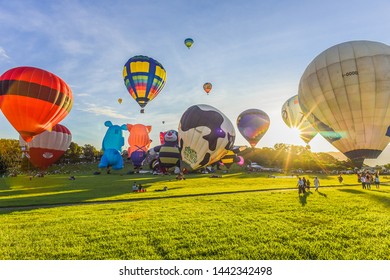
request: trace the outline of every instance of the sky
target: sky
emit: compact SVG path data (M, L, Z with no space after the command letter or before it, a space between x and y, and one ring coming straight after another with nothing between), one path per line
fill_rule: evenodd
M297 93L300 79L306 67L321 52L332 46L346 41L367 40L390 44L389 20L390 2L386 0L358 1L329 0L291 1L175 0L164 1L156 0L97 0L93 1L81 0L12 0L0 0L0 74L12 68L20 66L32 66L47 70L62 78L72 89L75 104L69 114L61 123L71 130L74 142L80 145L91 144L100 149L106 130L104 122L108 120L115 124L143 124L152 126L151 138L157 146L159 142L159 132L177 128L180 118L187 108L196 104L208 104L223 112L232 122L236 130L236 145L249 145L239 132L236 125L237 116L245 110L255 108L265 111L270 117L270 127L256 147L272 147L277 143L304 145L297 132L287 127L281 116L281 108L285 101ZM123 82L122 69L129 58L136 55L144 55L154 58L163 65L167 73L166 84L158 96L145 107L145 113L141 115L139 105L131 98ZM18 133L0 113L0 138L18 139ZM310 143L313 152L338 151L318 134ZM366 161L369 165L390 163L390 148L386 149L376 161ZM213 88L208 96L203 90L204 82L212 82ZM192 38L195 42L190 50L184 44L185 38ZM128 132L124 132L126 148ZM122 105L118 103L118 97L123 99Z

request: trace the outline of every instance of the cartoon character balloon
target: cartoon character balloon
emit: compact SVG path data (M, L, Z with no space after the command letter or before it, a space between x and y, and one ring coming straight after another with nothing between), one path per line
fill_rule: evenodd
M267 131L270 125L270 120L268 115L264 111L257 109L249 109L244 111L238 116L237 121L237 126L242 136L248 141L252 148L254 148Z
M299 102L303 111L307 115L309 120L324 137L335 147L354 162L357 166L361 167L365 158L377 158L384 148L389 144L390 138L390 79L390 46L382 43L370 41L350 41L333 46L321 53L308 65L301 78L299 86Z
M228 170L234 162L241 166L244 164L244 160L243 157L237 154L245 150L247 148L244 146L241 147L235 147L227 152L227 153L220 161L221 165L225 166Z
M204 90L208 95L209 93L210 92L212 88L212 84L208 82L204 84L203 87Z
M135 169L139 169L141 166L143 161L146 157L146 153L150 147L151 141L149 134L152 130L152 126L146 126L142 124L127 124L127 128L130 133L128 140L129 145L128 152L128 156L131 160Z
M0 104L2 103L1 110L10 123L19 133L26 142L32 141L33 137L47 130L49 131L57 124L66 117L73 105L73 96L70 87L59 77L47 71L38 68L25 66L11 69L7 71L0 76Z
M317 135L317 131L311 124L307 119L307 118L302 111L298 99L298 95L295 95L287 100L283 105L281 110L282 118L286 125L291 128L295 128L299 129L300 133L300 138L307 144Z
M193 39L189 38L187 38L184 40L184 44L188 47L186 48L190 49L194 42Z
M165 84L166 80L166 72L163 66L157 61L152 58L145 56L139 55L133 57L128 60L124 66L123 71L123 76L124 82L129 93L134 98L141 108L141 113L144 113L144 107L158 95L163 88Z
M58 124L53 127L51 131L45 131L40 134L36 135L30 142L26 142L20 135L19 138L19 142L21 147L27 148L28 158L31 163L36 167L42 170L46 169L51 165L58 161L70 146L72 139L71 133L68 128L60 124Z
M180 152L178 146L178 132L174 130L169 130L164 133L164 143L149 150L149 152L154 153L159 153L157 158L159 165L161 171L166 172L170 168L177 166L179 162L180 158Z
M111 167L115 170L119 170L124 167L122 158L121 153L122 148L124 144L123 130L127 130L127 126L124 124L120 126L118 125L113 125L111 121L106 121L104 126L108 127L107 131L104 137L102 145L103 155L100 162L98 166L100 168L107 168Z
M181 167L190 170L195 170L199 168L204 167L218 161L233 147L235 138L235 131L233 126L229 119L219 110L209 105L202 104L191 106L185 111L180 120L178 132L179 138L179 147L181 155Z

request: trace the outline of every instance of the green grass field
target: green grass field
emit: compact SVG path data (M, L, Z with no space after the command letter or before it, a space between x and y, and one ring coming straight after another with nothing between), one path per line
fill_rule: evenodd
M115 171L113 175L92 175L85 173L76 174L76 181L68 180L69 175L50 175L30 180L26 175L13 178L0 178L0 259L30 260L107 259L123 260L127 259L148 260L256 260L260 259L277 260L345 260L367 260L390 259L390 189L384 176L380 189L363 190L355 175L344 176L344 184L339 184L336 176L322 176L319 192L312 190L304 195L298 196L295 178L268 178L266 174L249 174L243 173L223 174L221 178L211 178L207 175L188 175L186 180L177 181L174 176L129 175ZM148 190L143 193L131 193L132 182L140 183ZM169 187L167 192L159 192L164 186Z

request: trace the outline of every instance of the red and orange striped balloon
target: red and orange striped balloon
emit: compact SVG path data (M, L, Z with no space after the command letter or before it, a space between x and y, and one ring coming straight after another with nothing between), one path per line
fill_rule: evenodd
M27 142L31 141L33 137L47 130L51 130L55 125L65 118L71 109L73 104L73 96L70 87L59 77L47 71L33 67L24 66L14 68L7 71L0 76L0 98L1 110L10 123L19 133L23 139Z

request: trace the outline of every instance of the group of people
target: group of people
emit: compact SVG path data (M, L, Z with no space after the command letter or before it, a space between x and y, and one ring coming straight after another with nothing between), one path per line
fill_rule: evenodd
M144 192L147 190L143 188L141 184L137 185L135 181L132 186L132 192Z
M376 188L379 189L380 182L379 175L380 174L376 173L374 175L369 172L365 172L367 173L359 173L357 174L358 178L358 182L361 182L363 190L364 189L371 189L371 185L374 184L375 184Z
M310 188L311 184L310 180L305 178L306 177L298 177L298 181L297 185L298 189L298 193L301 194L301 193L303 194L307 191L305 190L310 191ZM316 191L318 191L318 188L320 184L318 177L315 177L313 181L315 188Z

